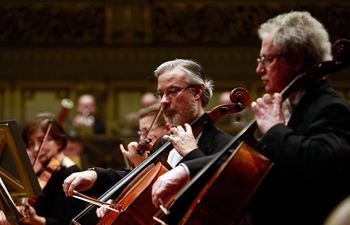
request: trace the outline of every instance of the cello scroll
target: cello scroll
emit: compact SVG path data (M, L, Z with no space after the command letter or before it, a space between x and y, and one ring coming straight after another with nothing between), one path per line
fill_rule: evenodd
M249 105L250 101L250 97L249 93L246 89L239 87L234 89L230 92L230 99L233 104L228 104L220 105L212 109L209 115L210 119L215 123L219 118L225 115L239 112L243 110Z

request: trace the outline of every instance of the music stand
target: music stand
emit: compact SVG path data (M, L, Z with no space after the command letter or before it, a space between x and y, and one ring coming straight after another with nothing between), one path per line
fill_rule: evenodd
M19 131L17 123L13 120L0 122L0 176L2 181L0 185L0 193L1 195L0 208L4 213L11 224L17 224L23 217L17 210L14 204L15 201L21 198L42 195L42 191L40 187L39 183L29 159L25 146ZM10 196L13 199L9 199Z

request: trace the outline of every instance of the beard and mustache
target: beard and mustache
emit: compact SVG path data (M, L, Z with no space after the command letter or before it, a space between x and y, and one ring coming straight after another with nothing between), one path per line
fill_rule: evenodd
M162 109L167 110L171 110L177 112L173 115L166 115L164 114L166 122L169 123L174 126L184 125L185 123L189 123L189 124L195 120L198 114L198 110L197 106L196 101L191 101L186 109L187 110L179 111L174 108L170 106L166 106Z

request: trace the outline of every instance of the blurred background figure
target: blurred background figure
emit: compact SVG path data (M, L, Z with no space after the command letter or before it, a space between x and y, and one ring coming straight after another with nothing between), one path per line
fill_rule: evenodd
M221 129L233 135L237 134L240 130L242 128L247 124L247 109L246 109L241 112L235 113L236 114L227 115L222 117L217 120L216 125ZM219 99L219 105L233 104L233 103L230 98L231 91L225 91L220 94Z
M226 92L222 92L220 95L219 100L219 104L232 104L232 102L230 98L230 91L225 91Z
M139 112L137 111L136 111L128 113L125 117L125 124L124 124L122 133L125 135L131 135L137 132L139 125ZM140 109L149 107L150 106L154 104L158 103L158 99L154 96L154 93L150 92L144 92L146 93L142 94L140 101Z
M76 130L70 129L71 130L67 130L67 134L68 140L66 148L62 152L67 156L73 161L74 161L79 168L83 170L87 169L88 165L87 165L88 160L86 155L84 152L84 145L81 138L79 134Z
M143 94L141 100L141 104L142 108L146 108L156 103L158 103L158 99L153 95L155 94L151 92L147 92Z
M146 108L158 102L158 100L154 95L154 93L150 92L145 92L141 97L140 104L140 108ZM139 117L139 113L137 112L131 112L126 116L126 120L130 122L133 121L138 121Z
M78 98L77 109L77 113L73 119L72 124L74 127L78 129L80 134L82 135L89 134L105 134L105 126L104 122L100 120L96 117L97 111L96 100L94 96L90 94L83 94Z

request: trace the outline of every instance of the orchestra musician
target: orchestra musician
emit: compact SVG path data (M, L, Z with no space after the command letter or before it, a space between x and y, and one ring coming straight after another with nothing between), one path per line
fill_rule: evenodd
M171 142L174 148L169 154L167 158L168 163L173 167L184 161L212 154L223 148L233 137L217 128L215 124L207 123L200 134L196 137L193 135L191 126L189 124L199 117L205 112L204 108L211 99L213 91L213 81L209 78L207 78L201 65L192 60L180 59L176 59L165 62L158 67L154 73L158 80L158 87L155 95L159 98L163 114L167 122L173 126L170 130L170 135L165 135L158 139L151 150L151 154L162 146L167 141ZM73 174L64 180L63 190L67 196L73 196L73 190L79 191L88 189L92 193L103 191L110 187L120 180L126 174L121 174L121 171L115 171L111 169L95 168L94 169Z
M329 213L342 199L349 195L350 189L349 169L350 123L350 107L346 100L333 89L326 76L314 81L313 86L304 85L289 96L283 105L280 92L298 75L307 71L317 63L332 59L331 45L328 34L324 26L307 12L294 11L276 16L260 26L258 33L262 41L256 72L258 73L267 93L251 104L258 128L263 135L258 144L258 150L274 161L274 165L258 188L250 202L250 224L258 225L262 224L277 225L299 225L322 224ZM159 177L152 187L152 200L155 206L159 206L159 200L179 191L196 173L214 157L210 156L185 162ZM230 192L230 186L225 189Z
M153 141L154 145L155 140L169 132L171 128L171 125L165 121L165 117L160 111L160 104L156 103L148 107L140 109L138 113L139 117L139 129L138 133L140 140L139 142L130 142L127 146L127 151L121 143L120 145L120 149L123 155L125 155L131 162L134 167L138 165L149 155L150 151L153 146L151 145L147 146L147 143L144 143L145 139L148 138ZM140 145L147 150L143 151L140 155L139 151ZM152 142L149 143L152 144Z
M98 109L95 96L91 94L83 94L79 96L78 100L77 109L77 113L74 117L72 121L72 125L76 128L83 127L87 127L92 129L92 133L95 135L104 135L106 131L105 125L104 122L97 117L97 113Z
M72 218L86 207L83 201L66 197L62 191L62 183L65 178L74 172L78 172L79 168L67 157L62 152L66 145L67 141L67 137L65 132L60 123L50 114L39 114L39 115L23 127L22 132L22 137L26 146L29 157L33 163L35 160L34 170L37 175L40 185L43 189L43 195L30 198L27 206L29 210L25 213L29 216L25 223L39 225L59 225L70 224ZM6 219L2 213L0 216L0 224L6 224ZM45 140L44 139L49 123L51 124ZM39 156L38 150L42 144L42 147Z
M147 146L141 146L145 150L141 154L139 153L140 147L145 139L148 138L153 141L149 144L154 144L153 142L170 131L171 125L165 121L164 115L159 111L160 107L160 103L157 103L145 108L143 108L138 111L139 123L139 129L138 134L141 142L131 142L127 145L127 149L124 148L123 144L120 144L120 149L123 155L124 155L131 161L132 167L123 169L127 172L130 172L131 168L138 166L149 154L149 152L153 145ZM100 207L96 209L96 215L100 218L104 215L107 209L104 207ZM107 201L111 204L112 199Z

